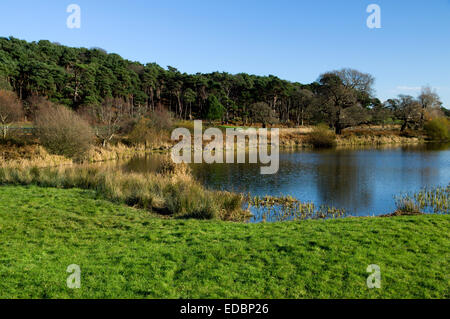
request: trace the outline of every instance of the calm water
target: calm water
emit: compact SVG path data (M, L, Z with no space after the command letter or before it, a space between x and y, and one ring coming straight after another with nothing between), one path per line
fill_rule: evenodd
M256 195L290 195L302 201L311 201L318 205L323 204L347 209L352 215L378 215L395 211L393 196L406 192L416 191L426 186L446 186L450 181L450 144L444 145L428 145L387 148L343 149L308 151L280 151L280 169L276 175L260 175L260 164L192 164L193 174L209 188L246 192ZM125 167L131 170L151 170L158 158L156 155L131 160Z

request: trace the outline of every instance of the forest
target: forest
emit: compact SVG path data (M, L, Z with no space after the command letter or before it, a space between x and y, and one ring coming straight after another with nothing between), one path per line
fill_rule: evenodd
M0 39L0 89L14 91L23 104L24 116L31 119L37 108L37 101L42 97L54 103L67 106L78 112L83 110L100 120L105 108L117 114L124 114L132 118L138 118L151 112L165 110L178 119L205 119L226 123L250 125L258 122L264 126L276 124L289 127L325 123L339 135L344 128L364 124L401 124L401 131L410 128L415 129L423 126L427 118L441 117L444 111L448 117L448 110L443 107L438 95L430 87L424 87L419 97L400 95L383 103L375 96L373 87L375 80L372 75L348 68L321 74L315 82L307 84L287 81L273 75L261 76L240 73L235 75L224 72L186 74L169 65L166 69L155 63L144 64L127 60L117 54L109 53L100 48L72 48L45 40L29 42L11 37Z

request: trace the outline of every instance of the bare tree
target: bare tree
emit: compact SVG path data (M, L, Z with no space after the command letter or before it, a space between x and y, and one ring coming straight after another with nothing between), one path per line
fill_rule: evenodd
M331 72L335 74L342 80L342 83L347 87L367 94L369 97L373 95L374 91L373 87L375 80L373 76L367 73L363 73L357 70L348 68L345 68L338 71Z
M421 93L418 98L422 108L421 111L420 125L423 126L427 115L431 119L443 116L441 109L442 103L438 94L428 86L423 87Z
M10 124L21 119L23 116L23 110L22 105L20 101L14 92L4 90L0 90L0 123L2 126L2 133L3 139L6 139Z
M117 98L106 98L101 105L88 106L88 111L96 122L95 129L95 133L98 138L102 140L103 147L104 146L109 143L120 130L122 122L129 114L128 110L129 106L126 102L121 99Z

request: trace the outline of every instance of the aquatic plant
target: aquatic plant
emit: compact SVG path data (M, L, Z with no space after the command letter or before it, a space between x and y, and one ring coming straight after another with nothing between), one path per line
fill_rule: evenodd
M427 213L446 214L450 214L450 184L445 187L437 186L439 187L424 188L417 192L412 194L406 194L394 196L398 210L406 212L419 211L423 211Z
M248 204L248 209L252 212L254 221L295 221L309 219L315 219L338 218L348 216L347 210L325 205L317 206L311 202L302 202L290 196L281 196L277 197L271 196L266 196L262 197L258 196L251 197L253 196L248 195L246 201Z

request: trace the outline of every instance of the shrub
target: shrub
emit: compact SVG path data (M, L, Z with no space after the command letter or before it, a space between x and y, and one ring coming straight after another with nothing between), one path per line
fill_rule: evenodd
M34 121L36 115L40 108L48 107L52 106L52 102L51 102L44 97L42 96L36 95L32 95L26 99L24 103L24 109L25 117L29 120Z
M150 120L145 118L141 118L134 126L129 135L128 136L128 140L134 145L144 145L144 143L147 147L148 143L152 140L152 135L150 131Z
M80 158L90 147L93 141L94 135L92 130L88 123L83 120L73 111L63 106L57 105L52 105L40 108L35 117L35 121L36 133L43 146L50 152L59 155L66 156L72 158Z
M327 125L323 124L321 124L313 128L312 132L308 135L307 139L308 143L309 143L315 147L325 148L330 147L332 147L336 145L336 136L334 132L329 129Z
M450 122L448 119L444 118L437 118L427 122L424 127L424 129L427 135L431 140L440 141L449 140L450 138Z
M269 124L273 124L277 122L277 120L276 115L272 109L267 103L263 102L259 102L252 104L250 107L250 113L251 119L256 121L262 123L262 127L264 128Z
M170 131L173 126L173 122L171 113L164 109L160 109L162 110L156 110L149 113L150 123L150 127L160 131Z
M128 139L132 144L137 145L154 146L152 147L160 146L169 140L170 134L170 130L173 125L171 116L169 112L164 110L162 111L154 111L149 114L149 118L145 118L143 117L136 123L128 136Z
M6 138L10 124L22 118L23 114L23 109L21 103L14 92L4 90L0 90L0 122L2 134L3 139L7 139Z

